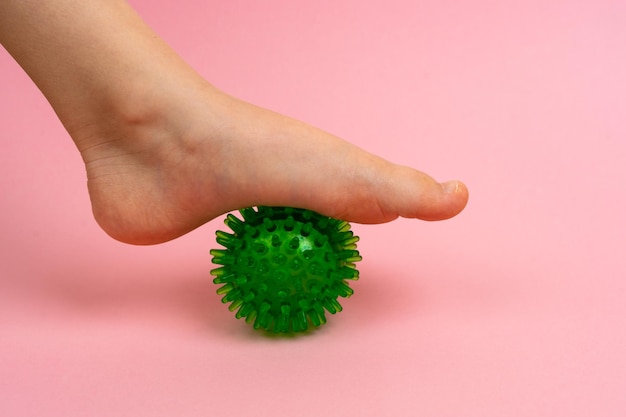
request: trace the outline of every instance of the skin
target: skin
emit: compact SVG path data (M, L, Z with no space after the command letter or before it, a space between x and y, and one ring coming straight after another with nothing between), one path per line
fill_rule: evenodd
M132 244L156 244L176 238L226 212L253 205L280 205L308 208L329 216L360 223L384 223L400 217L442 221L463 211L468 199L468 190L462 182L454 181L441 184L422 172L388 162L330 134L301 122L242 101L219 90L201 77L149 28L128 4L120 0L1 0L0 5L0 41L41 90L66 128L81 154L86 167L89 193L96 222L113 238ZM289 158L283 158L285 148L289 150Z

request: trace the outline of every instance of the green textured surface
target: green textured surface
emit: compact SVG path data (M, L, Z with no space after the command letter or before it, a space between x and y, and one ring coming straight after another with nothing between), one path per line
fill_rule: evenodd
M256 328L278 333L299 332L326 323L326 312L333 314L342 310L338 297L349 297L353 292L346 280L357 280L359 275L354 263L362 260L356 248L358 237L353 234L347 222L324 216L309 210L281 207L260 207L256 210L252 208L240 210L243 220L229 213L224 222L233 232L216 231L217 242L225 248L211 250L212 262L222 266L211 271L215 284L221 285L216 293L223 295L222 302L230 303L229 308L237 318L244 318Z

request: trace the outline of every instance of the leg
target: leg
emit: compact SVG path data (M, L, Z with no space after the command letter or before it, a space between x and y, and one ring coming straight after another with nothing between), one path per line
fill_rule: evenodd
M300 122L238 100L218 90L203 79L149 29L124 1L60 0L4 0L0 5L0 40L44 93L76 144L86 165L89 191L95 218L104 230L118 240L138 244L153 244L173 239L228 211L252 205L285 205L307 208L332 216L355 222L380 223L403 217L437 220L453 217L465 207L469 193L460 181L440 184L421 172L387 162L329 134Z

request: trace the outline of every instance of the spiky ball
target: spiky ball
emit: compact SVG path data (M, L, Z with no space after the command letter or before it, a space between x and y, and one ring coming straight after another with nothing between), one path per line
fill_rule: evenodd
M359 275L354 263L362 260L355 243L360 239L352 233L347 222L324 216L312 211L286 207L270 207L260 206L257 210L250 208L240 210L243 220L231 214L227 215L225 223L234 233L217 231L217 242L225 248L211 250L212 262L222 266L211 271L215 284L222 285L216 292L223 296L222 303L230 303L229 309L236 312L236 318L243 318L255 328L279 333L303 331L326 323L325 311L334 314L342 310L338 297L348 297L354 293L345 280L357 280Z

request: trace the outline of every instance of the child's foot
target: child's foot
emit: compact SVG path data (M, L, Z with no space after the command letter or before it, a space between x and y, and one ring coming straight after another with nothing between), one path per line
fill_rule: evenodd
M253 205L281 205L308 208L327 215L355 222L378 223L389 221L399 216L429 220L446 219L459 213L466 205L468 193L463 183L453 182L442 185L423 173L387 162L329 134L294 120L240 101L196 80L197 85L186 88L184 80L177 84L176 91L160 91L163 101L144 111L138 108L125 114L115 115L78 133L75 139L86 163L89 189L95 218L104 230L117 240L137 244L152 244L167 241L186 233L225 212ZM158 97L143 97L144 103L158 103Z

